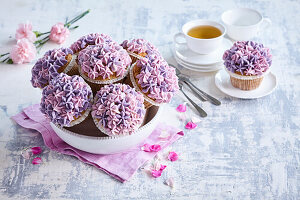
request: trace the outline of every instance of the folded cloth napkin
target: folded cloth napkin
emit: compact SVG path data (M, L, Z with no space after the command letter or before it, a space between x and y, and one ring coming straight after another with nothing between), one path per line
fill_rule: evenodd
M153 158L158 152L145 152L140 149L145 143L150 144L157 144L161 142L161 139L159 137L162 131L170 132L170 137L168 139L164 139L164 142L160 144L162 150L168 146L182 136L176 134L179 130L171 126L168 126L163 124L159 124L149 137L143 142L136 147L121 153L109 155L102 155L94 154L82 151L71 146L66 143L60 138L57 135L50 126L49 122L41 112L40 112L38 103L26 108L20 113L12 117L13 120L20 125L25 128L33 129L41 133L44 141L45 145L51 149L67 155L71 155L76 157L83 162L92 165L101 170L105 172L116 179L122 182L129 180L136 171L147 161Z

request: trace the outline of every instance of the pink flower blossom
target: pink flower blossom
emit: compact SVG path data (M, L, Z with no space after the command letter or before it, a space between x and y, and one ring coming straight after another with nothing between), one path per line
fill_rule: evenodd
M49 38L51 38L49 39L56 43L61 44L65 42L70 33L69 29L65 27L63 23L60 22L58 23L53 26L52 26Z
M155 169L152 170L151 173L154 178L156 178L160 177L163 171L166 167L166 165L162 165L161 164L160 169L157 170Z
M30 62L35 58L36 54L36 49L34 45L28 39L24 38L19 40L18 40L16 45L14 46L13 47L10 53L10 56L14 63L17 64L29 63Z
M178 112L186 112L186 102L184 102L184 103L179 105L176 109Z
M176 134L183 136L184 136L184 132L182 131L181 131Z
M168 159L173 162L177 160L178 160L178 154L175 152L169 152Z
M173 189L175 185L174 184L174 179L172 177L168 178L165 182L165 184L172 188Z
M191 121L187 123L185 127L187 129L193 129L197 127L197 124L196 124Z
M24 24L19 24L19 26L17 30L16 31L15 37L17 41L24 38L28 39L31 42L35 42L36 40L36 36L34 32L32 30L32 24L29 22L28 22Z
M37 157L33 159L32 162L33 165L41 164L42 163L42 159L39 157Z
M32 147L31 150L33 154L33 155L37 155L41 153L42 151L41 147Z
M158 144L151 145L147 144L144 144L141 149L142 150L146 152L157 152L161 150L161 146Z

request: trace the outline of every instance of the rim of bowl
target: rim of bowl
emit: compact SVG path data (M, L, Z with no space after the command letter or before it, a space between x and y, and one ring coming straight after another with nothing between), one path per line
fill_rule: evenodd
M146 124L141 127L138 128L134 133L130 135L118 136L104 136L106 137L101 136L97 137L93 136L82 135L68 130L55 124L51 122L49 123L52 125L73 136L86 139L93 140L104 140L119 139L129 137L134 135L141 131L147 127L150 126L151 123L160 115L162 108L161 106L158 106L158 110L157 112L151 120Z
M226 27L222 24L216 21L203 19L196 19L198 20L193 20L186 23L182 26L182 33L186 36L192 39L195 39L200 41L204 41L217 39L223 37L225 36L223 35L225 35L227 31ZM212 38L204 39L197 38L189 36L188 34L183 31L183 27L188 24L194 22L199 22L201 21L210 23L214 23L217 24L223 28L224 30L222 34L220 36ZM212 26L216 27L214 25L206 24ZM204 23L203 25L205 25Z
M250 8L233 8L235 9L226 10L226 11L222 13L221 17L222 21L225 25L228 25L236 27L252 27L257 25L262 22L264 18L261 13L254 9ZM226 23L224 19L224 15L228 13L229 12L231 12L235 10L246 10L253 11L258 14L261 18L257 23L249 25L244 26L242 25L236 25L228 23Z

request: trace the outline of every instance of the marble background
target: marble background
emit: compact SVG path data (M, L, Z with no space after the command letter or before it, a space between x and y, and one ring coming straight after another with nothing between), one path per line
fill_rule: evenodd
M72 32L70 38L63 46L68 46L76 39L91 32L101 32L109 34L116 40L120 42L124 39L135 37L142 37L154 43L169 62L175 63L172 57L172 37L187 20L205 18L220 21L221 12L231 8L242 7L256 8L273 21L272 27L266 30L256 39L271 48L274 56L272 70L277 76L279 85L273 93L263 98L252 100L243 100L230 97L218 90L214 84L214 73L193 73L195 83L204 90L221 100L223 105L217 107L208 103L197 102L208 112L208 117L201 121L197 129L190 131L185 131L186 135L171 147L181 155L181 160L170 164L166 172L160 179L151 179L143 171L138 171L129 182L122 184L104 173L73 158L50 151L44 146L41 136L36 132L22 128L11 121L10 117L16 114L26 107L40 101L41 91L33 89L29 81L31 75L30 71L33 63L25 65L0 64L0 199L206 199L300 199L300 119L299 115L300 101L299 95L300 73L300 2L296 0L280 1L276 0L254 1L241 0L215 1L192 0L178 1L167 0L143 1L107 1L51 0L47 1L25 0L1 1L0 12L0 53L6 53L15 42L14 35L18 24L27 20L32 22L35 30L48 31L54 23L65 20L67 16L71 17L87 9L92 9L91 13L79 22L80 28ZM42 157L45 162L41 165L35 166L20 156L20 151L27 146L42 146L44 150ZM185 123L178 121L178 115L175 111L176 106L186 100L178 94L166 109L166 115L160 120L182 129ZM170 176L174 177L176 189L172 190L162 182ZM59 47L49 42L42 50L39 56L49 49ZM195 116L193 109L188 109L188 116Z

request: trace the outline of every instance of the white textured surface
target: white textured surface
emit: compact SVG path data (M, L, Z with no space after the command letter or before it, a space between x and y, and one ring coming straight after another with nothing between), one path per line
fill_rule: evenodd
M218 1L170 1L63 1L10 0L1 2L0 13L0 51L4 53L14 44L14 33L18 23L28 20L33 22L34 28L43 31L48 31L51 25L59 21L64 21L66 16L72 16L90 7L93 11L78 23L80 28L72 32L71 36L64 46L70 45L72 41L85 34L92 32L101 32L109 34L118 41L133 37L141 37L149 40L159 48L167 60L174 63L172 56L172 37L186 21L201 18L220 20L221 12L236 7L251 7L259 10L274 21L272 27L264 32L257 40L272 48L274 57L272 69L277 75L279 83L278 88L269 96L254 100L242 100L229 97L218 90L214 84L214 73L193 73L197 85L209 93L221 99L222 105L217 107L207 103L199 103L208 113L208 117L202 120L197 129L185 132L184 138L174 144L171 148L180 153L182 158L179 162L169 163L165 174L160 179L151 179L141 170L128 182L124 184L119 183L102 172L71 157L52 152L45 148L41 136L36 132L24 129L12 122L9 117L21 111L24 107L39 102L41 95L39 90L32 88L29 81L32 64L26 65L0 65L0 199L153 199L299 199L300 193L300 130L299 104L300 64L300 36L299 1L254 1L240 0ZM43 158L44 164L35 166L20 156L20 149L31 145L44 147ZM178 95L172 102L161 120L182 128L185 124L177 119L176 106L185 100ZM173 176L177 189L172 191L162 183L168 176ZM54 44L47 44L41 53L47 50L58 46ZM193 116L194 114L189 108L188 115Z

